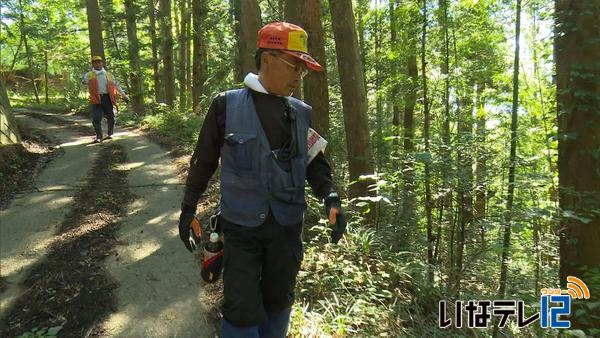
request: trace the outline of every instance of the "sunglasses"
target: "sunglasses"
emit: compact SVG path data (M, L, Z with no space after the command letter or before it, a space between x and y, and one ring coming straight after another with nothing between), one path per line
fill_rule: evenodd
M278 55L271 53L270 54L278 59L284 63L289 67L295 72L299 74L301 78L302 78L307 75L308 71L307 67L303 65L297 64L293 64L290 62L282 58Z

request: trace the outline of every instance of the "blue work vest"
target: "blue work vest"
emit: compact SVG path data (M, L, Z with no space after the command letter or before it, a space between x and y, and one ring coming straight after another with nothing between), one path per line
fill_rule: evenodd
M246 89L226 91L226 107L225 140L221 150L221 193L220 208L223 217L231 222L242 226L251 227L260 226L266 219L270 211L275 219L280 225L294 225L302 222L306 205L304 190L306 177L307 155L307 135L310 122L311 107L292 97L288 98L291 107L290 118L295 121L291 126L290 133L296 133L298 153L282 166L272 151L268 140L256 111L250 90Z

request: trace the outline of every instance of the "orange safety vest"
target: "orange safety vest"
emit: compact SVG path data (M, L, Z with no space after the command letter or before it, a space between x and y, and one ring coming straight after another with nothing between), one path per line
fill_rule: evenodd
M92 104L100 104L101 102L100 91L99 93L97 74L93 71L88 72L88 83L89 99ZM111 101L114 107L116 105L116 88L112 74L106 71L107 85L107 90Z

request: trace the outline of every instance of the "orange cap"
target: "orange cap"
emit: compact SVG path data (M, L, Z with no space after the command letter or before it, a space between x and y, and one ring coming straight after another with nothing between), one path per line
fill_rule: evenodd
M313 70L318 71L322 71L322 66L313 58L308 54L307 43L308 36L305 30L298 26L287 22L273 22L262 27L258 32L258 37L257 48L273 49L280 50L285 53L293 56L305 62L306 65Z

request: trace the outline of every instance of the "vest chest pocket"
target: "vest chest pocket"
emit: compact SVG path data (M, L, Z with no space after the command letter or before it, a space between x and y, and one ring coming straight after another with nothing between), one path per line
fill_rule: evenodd
M229 133L225 135L225 146L229 149L230 157L230 163L235 169L242 170L252 170L257 167L258 155L258 143L256 134L248 133Z

